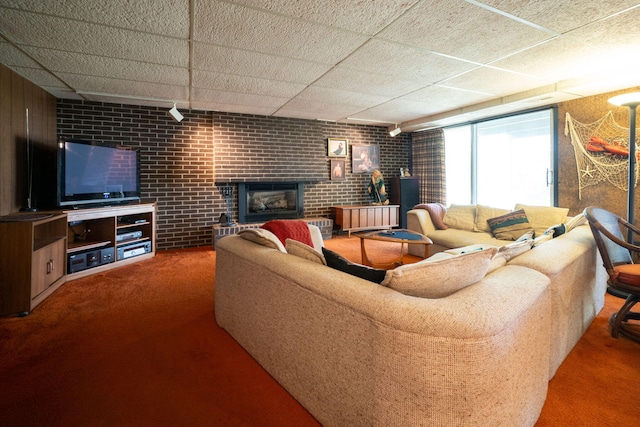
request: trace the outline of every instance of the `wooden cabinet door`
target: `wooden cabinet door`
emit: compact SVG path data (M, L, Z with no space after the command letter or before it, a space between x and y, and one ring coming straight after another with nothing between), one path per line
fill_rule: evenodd
M66 254L65 239L61 239L37 250L33 254L32 265L31 298L33 299L44 291L57 280L65 274L65 262L64 258Z

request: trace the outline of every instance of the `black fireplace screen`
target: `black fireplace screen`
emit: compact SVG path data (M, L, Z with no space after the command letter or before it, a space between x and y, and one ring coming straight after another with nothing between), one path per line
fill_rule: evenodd
M301 218L304 216L303 211L303 183L238 183L238 206L239 210L238 221L241 223L262 222L274 219L286 219Z

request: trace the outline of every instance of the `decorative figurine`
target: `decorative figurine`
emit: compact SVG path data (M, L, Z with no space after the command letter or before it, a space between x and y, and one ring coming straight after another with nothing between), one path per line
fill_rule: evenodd
M371 178L371 182L368 184L367 191L372 201L372 205L388 205L389 203L385 187L383 175L378 169L373 171Z

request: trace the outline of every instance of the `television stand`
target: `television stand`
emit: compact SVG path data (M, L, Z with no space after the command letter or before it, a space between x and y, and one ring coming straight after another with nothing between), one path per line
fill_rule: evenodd
M80 209L67 210L67 259L68 263L67 280L72 280L155 257L156 233L156 202L130 202L126 204L92 207L84 206Z

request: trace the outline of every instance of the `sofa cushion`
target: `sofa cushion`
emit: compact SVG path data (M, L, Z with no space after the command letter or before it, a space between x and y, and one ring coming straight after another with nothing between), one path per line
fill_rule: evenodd
M285 242L285 249L289 254L303 258L323 265L328 265L322 253L312 247L293 239L287 238Z
M322 250L327 266L361 278L367 280L377 283L381 283L385 278L386 270L377 269L352 262L335 252L323 247Z
M525 212L523 209L512 212L493 218L488 219L487 221L495 237L502 240L515 240L532 229Z
M554 225L564 223L566 219L569 209L567 208L563 208L544 206L533 206L520 204L516 204L514 210L524 210L531 226L535 231L537 236L541 235L550 227Z
M487 221L492 218L500 216L506 214L511 211L508 209L495 208L482 205L477 205L476 212L474 227L473 231L477 231L491 233L492 231Z
M443 221L448 227L466 231L474 231L476 211L476 205L452 205L448 208Z
M426 298L442 298L454 293L481 280L487 273L493 256L496 252L497 248L490 248L485 250L472 252L433 261L429 258L420 262L401 266L386 273L386 277L381 284L407 295Z
M287 252L284 246L280 240L271 232L267 230L260 228L255 228L251 229L240 230L237 234L243 238L250 241L260 244L264 246L273 248L285 253Z

